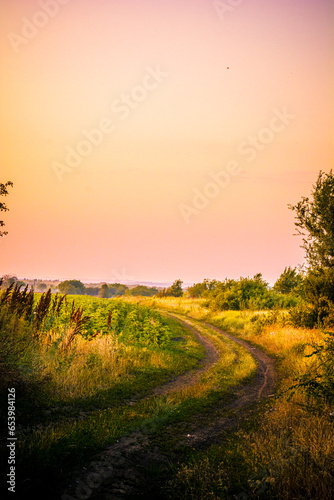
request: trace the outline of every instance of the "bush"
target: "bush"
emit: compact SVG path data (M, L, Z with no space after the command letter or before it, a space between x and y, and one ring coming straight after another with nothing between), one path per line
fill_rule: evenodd
M314 358L314 365L304 374L297 379L297 383L293 388L303 388L308 395L325 404L332 404L334 401L334 365L333 361L334 357L334 332L325 332L326 337L323 343L318 344L318 343L309 344L313 350L311 354L304 355L307 358Z
M144 285L139 285L135 287L129 290L128 289L127 295L136 296L154 296L158 294L159 292L158 288L152 287L148 287Z
M59 283L58 287L60 292L64 294L69 294L73 295L78 294L85 294L85 287L83 283L81 281L77 280L66 280L63 282Z
M168 296L175 297L182 297L183 295L182 283L184 283L180 279L176 280L175 280L173 284L169 287L167 289L165 288L159 292L157 296L160 298L165 297L170 297Z
M140 344L152 344L161 347L169 343L171 336L171 332L165 323L165 321L160 314L146 307L137 305L131 306L131 310L127 314L124 323L124 328L122 332L122 337Z
M334 269L328 268L330 269L319 268L321 269L314 269L309 271L305 279L305 293L306 299L313 307L315 324L331 326L329 325L334 325Z
M309 328L320 327L318 328L327 327L333 327L334 323L334 304L325 297L320 297L316 305L303 302L292 308L289 312L289 320L292 325L296 327L304 327Z
M316 313L313 307L306 303L300 303L295 307L290 310L288 314L288 319L291 325L295 327L299 327L312 328L318 322L316 321L317 317Z

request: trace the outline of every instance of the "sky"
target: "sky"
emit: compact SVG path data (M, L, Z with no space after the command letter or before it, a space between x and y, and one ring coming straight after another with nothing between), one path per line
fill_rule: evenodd
M0 85L0 182L12 181L15 185L4 200L10 211L0 214L8 234L0 240L0 274L14 274L20 278L79 279L85 282L145 281L171 282L179 278L190 284L208 279L240 278L260 273L272 284L287 266L299 266L305 261L300 237L295 236L294 213L287 208L310 194L320 170L327 172L333 167L333 95L334 3L330 0L93 0L3 0L0 5L0 51L2 74Z

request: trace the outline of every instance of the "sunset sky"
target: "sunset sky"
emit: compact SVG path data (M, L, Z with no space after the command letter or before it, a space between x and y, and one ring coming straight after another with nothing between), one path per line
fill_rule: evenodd
M0 182L12 181L14 185L5 201L10 211L0 215L9 234L0 240L0 274L14 274L20 277L114 282L128 280L170 282L178 278L190 283L212 278L221 280L260 273L272 284L286 267L303 263L304 254L294 228L294 213L286 207L309 195L319 171L333 169L334 53L334 3L330 0L118 0L3 0L0 5L2 79L0 85L1 113L1 149Z

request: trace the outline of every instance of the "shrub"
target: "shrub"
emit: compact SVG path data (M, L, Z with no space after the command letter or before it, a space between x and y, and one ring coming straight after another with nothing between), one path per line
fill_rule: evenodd
M314 359L314 363L308 371L299 377L297 379L297 384L292 388L302 388L306 391L307 395L314 398L319 402L326 404L332 404L334 401L334 365L333 361L334 357L334 332L325 332L326 337L323 343L313 343L308 345L314 350L310 354L306 354L305 357Z

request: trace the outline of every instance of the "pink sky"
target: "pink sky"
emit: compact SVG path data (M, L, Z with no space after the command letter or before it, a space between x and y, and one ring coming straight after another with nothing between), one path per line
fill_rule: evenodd
M329 171L333 166L333 3L329 0L266 0L222 1L138 0L108 1L70 0L12 1L1 1L1 59L5 74L0 84L1 104L1 161L0 182L13 181L14 187L5 201L11 211L1 215L9 234L0 241L0 273L25 277L117 281L174 281L197 282L207 278L251 276L259 272L272 284L286 266L302 264L304 254L294 230L294 215L286 206L309 194L320 170Z

